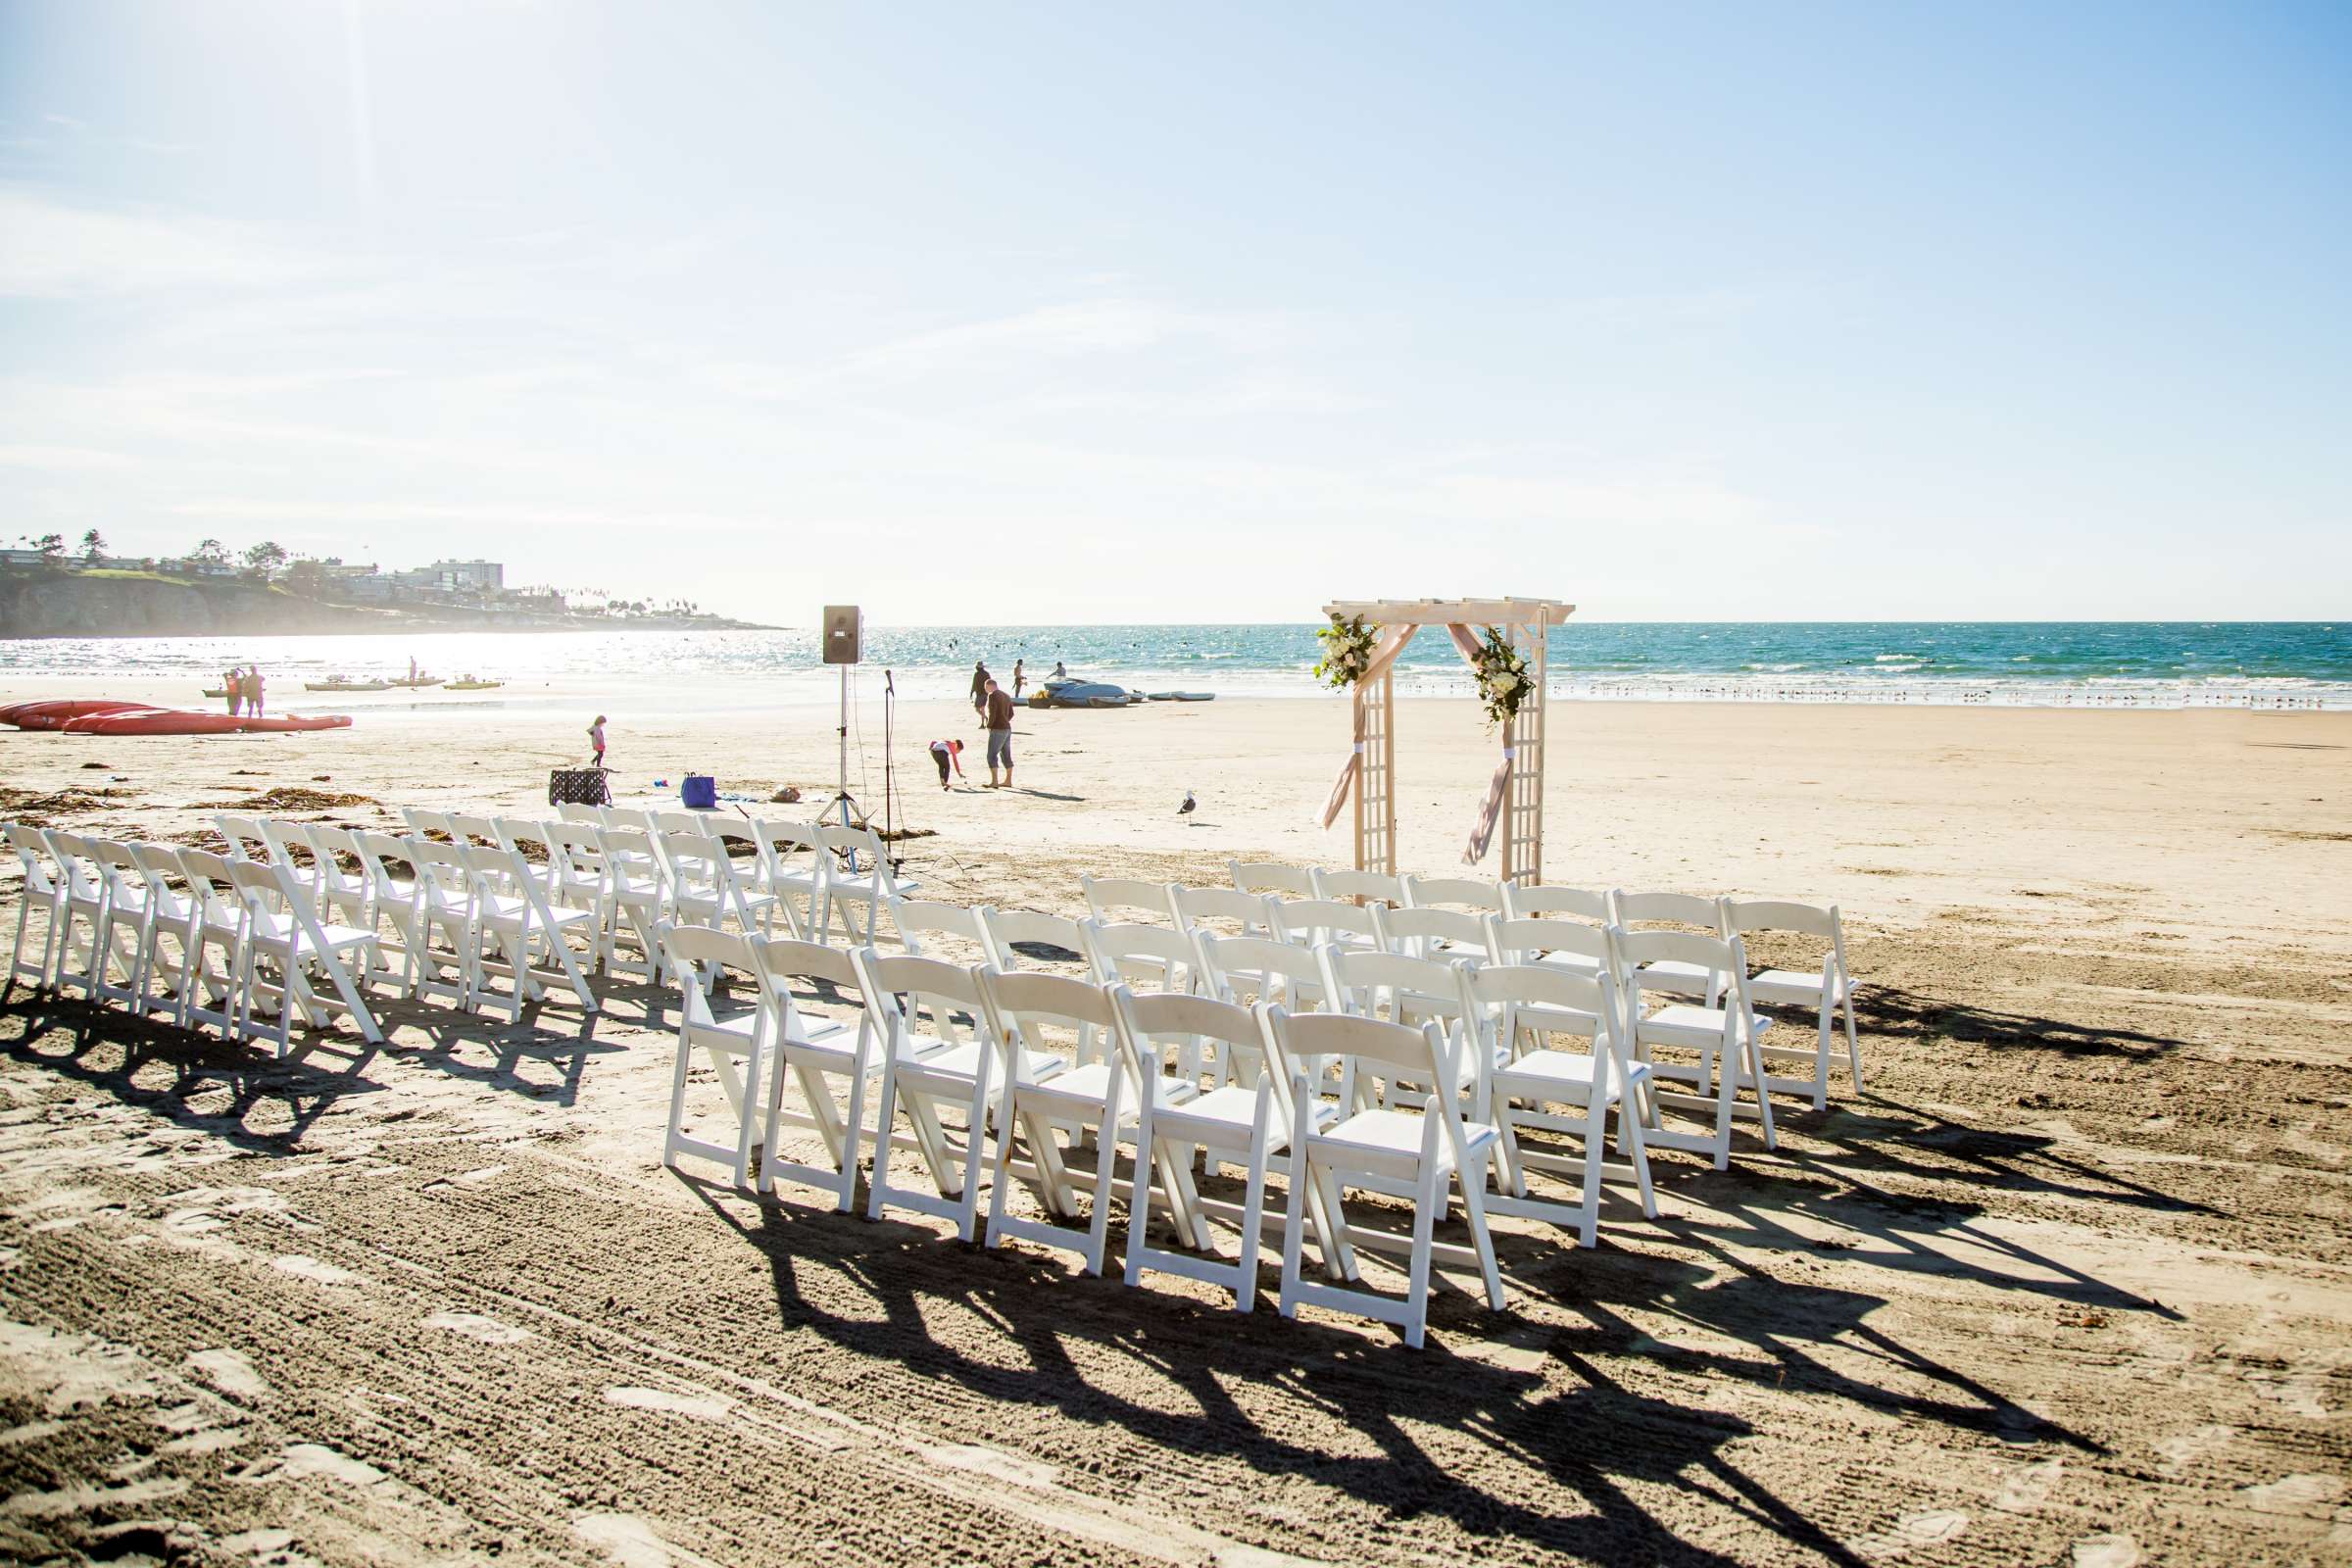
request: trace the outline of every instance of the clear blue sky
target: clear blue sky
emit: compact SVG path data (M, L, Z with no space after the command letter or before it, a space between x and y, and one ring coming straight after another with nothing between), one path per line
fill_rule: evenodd
M449 553L505 558L514 579L613 588L796 621L827 600L860 600L876 621L1306 619L1325 596L1514 592L1571 598L1597 618L2339 617L2352 601L2352 6L1133 6L268 3L0 2L0 533L103 530L118 549L179 552L206 535L403 564Z

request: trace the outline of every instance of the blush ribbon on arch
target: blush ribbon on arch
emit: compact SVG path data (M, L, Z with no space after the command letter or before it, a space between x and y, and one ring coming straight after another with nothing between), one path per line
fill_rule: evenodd
M1419 627L1415 625L1386 626L1368 661L1365 671L1351 690L1352 748L1334 783L1321 815L1321 825L1328 830L1360 781L1368 724L1363 687L1386 675ZM1506 799L1515 754L1508 725L1502 733L1503 752L1471 829L1461 862L1474 865L1488 854ZM1446 627L1454 645L1475 669L1482 646L1468 625L1455 623Z

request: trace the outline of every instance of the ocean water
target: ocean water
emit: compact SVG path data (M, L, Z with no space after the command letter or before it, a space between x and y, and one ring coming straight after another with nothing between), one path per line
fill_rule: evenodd
M2352 620L2327 623L2037 622L1618 623L1572 621L1554 631L1549 653L1554 699L1886 703L2075 707L2352 708ZM0 679L19 685L46 676L105 674L190 682L189 700L227 663L261 662L280 707L318 703L300 684L332 673L402 674L411 656L436 674L474 672L510 683L490 704L522 702L530 692L657 687L681 708L727 691L726 706L832 701L838 677L819 662L814 629L725 633L623 632L0 641ZM1149 691L1195 690L1239 697L1310 697L1326 693L1309 674L1318 652L1313 625L1185 625L868 628L858 690L876 693L887 669L900 695L917 699L962 695L976 657L1006 680L1021 658L1033 683L1062 660L1074 673ZM1468 672L1442 630L1423 632L1398 664L1399 695L1466 695ZM420 701L398 691L378 700L385 707ZM371 699L351 697L336 707L367 707Z

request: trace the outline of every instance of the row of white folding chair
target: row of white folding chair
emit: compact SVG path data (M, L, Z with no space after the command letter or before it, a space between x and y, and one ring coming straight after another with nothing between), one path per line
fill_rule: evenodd
M483 1010L497 999L489 978L507 977L509 1017L518 1021L524 1003L541 999L548 984L563 985L591 1013L599 1007L571 940L587 936L591 962L603 956L606 915L560 854L548 828L531 820L408 809L413 835L403 838L318 824L222 814L216 817L236 860L273 864L310 899L321 919L341 916L380 938L372 952L388 977L394 953L401 958L398 982L403 997L445 996L466 1010ZM526 844L540 849L543 864L535 868L523 852ZM306 866L291 852L299 842L312 858ZM380 940L388 922L399 941ZM443 970L456 970L456 982L443 979Z
M690 1155L721 1162L748 1188L752 1152L760 1151L763 1192L780 1172L818 1187L847 1207L862 1143L875 1154L866 1212L876 1218L895 1206L937 1215L994 1247L1012 1236L1069 1249L1102 1272L1113 1192L1130 1193L1127 1279L1156 1268L1223 1284L1246 1310L1254 1294L1257 1255L1269 1223L1285 1230L1284 1312L1310 1298L1400 1322L1420 1344L1431 1256L1456 1256L1480 1266L1492 1302L1502 1300L1480 1206L1494 1130L1462 1128L1452 1100L1434 1101L1415 1118L1382 1108L1347 1113L1325 1102L1302 1075L1281 1089L1268 1072L1248 1088L1206 1088L1187 1068L1211 1039L1266 1056L1275 1013L1172 992L1147 996L1059 975L859 949L847 958L823 947L679 927L668 939L682 977L681 1031L664 1160ZM1352 1248L1370 1243L1405 1251L1410 1281L1403 1302L1304 1283L1296 1236L1311 1225L1333 1281L1360 1280ZM1338 1201L1341 1184L1361 1185L1367 1175L1413 1182L1420 1200L1414 1235L1398 1237L1348 1227ZM1389 1072L1399 1053L1425 1080L1439 1072L1438 1041L1422 1032L1371 1019L1347 1019L1348 1037L1318 1044L1317 1059L1356 1054L1367 1031ZM730 1144L696 1135L684 1125L687 1063L697 1052L712 1058L738 1126ZM786 1165L776 1147L785 1071L795 1071L826 1146L825 1166ZM1287 1217L1265 1214L1267 1175L1301 1108L1318 1133ZM1241 1204L1205 1200L1191 1177L1192 1152L1204 1145L1239 1146L1250 1163ZM813 1029L793 999L796 986L816 978L862 1001L864 1028ZM1466 1251L1436 1246L1429 1232L1458 1170L1477 1246ZM721 1021L709 1007L719 972L733 967L754 980L760 1004L746 1015ZM1007 1202L1014 1179L1033 1184L1050 1219L1016 1215ZM930 1181L909 1188L890 1170L893 1147L916 1152ZM1240 1254L1222 1256L1207 1221L1212 1214L1243 1225ZM1153 1208L1172 1218L1183 1250L1153 1247L1149 1228ZM1088 1031L1119 1044L1090 1063L1063 1044ZM1116 1168L1122 1146L1139 1151L1141 1196ZM827 1077L850 1079L850 1109L836 1110ZM879 1079L876 1125L863 1126L862 1096ZM1084 1161L1076 1127L1094 1132L1095 1154ZM965 932L978 943L992 937L983 915ZM985 1171L992 1192L985 1224L978 1203ZM1082 1215L1082 1192L1099 1200Z
M1376 901L1397 908L1454 906L1477 912L1503 912L1503 883L1487 879L1453 876L1396 875L1369 871L1320 868L1282 862L1248 862L1237 859L1228 862L1232 885L1238 891L1293 899Z
M1748 994L1755 1004L1806 1007L1816 1014L1816 1040L1812 1047L1762 1045L1757 1049L1768 1061L1807 1061L1812 1069L1808 1077L1771 1076L1773 1091L1808 1096L1817 1109L1827 1104L1837 1018L1842 1012L1848 1073L1855 1093L1863 1087L1854 1006L1857 986L1847 962L1841 917L1837 906L1812 906L1786 900L1741 900L1664 893L1602 892L1562 887L1509 885L1504 892L1510 919L1564 916L1595 925L1614 925L1630 932L1643 924L1674 924L1710 933L1720 939L1742 938L1764 931L1805 935L1822 943L1819 972L1773 967L1747 976ZM1691 959L1663 958L1642 964L1648 988L1702 1000L1710 1007L1720 1003L1729 974Z
M336 1010L348 1014L371 1044L383 1038L361 990L377 945L373 931L320 919L311 890L282 862L231 859L199 850L116 841L12 824L7 836L26 873L27 906L22 911L10 978L23 974L22 948L31 901L46 898L51 917L36 984L166 1017L181 1028L210 1023L231 1038L273 1035L280 1056L289 1050L293 1014L315 1024ZM256 1027L256 1003L274 1014L273 1028ZM322 997L314 985L313 974L324 976L335 994Z

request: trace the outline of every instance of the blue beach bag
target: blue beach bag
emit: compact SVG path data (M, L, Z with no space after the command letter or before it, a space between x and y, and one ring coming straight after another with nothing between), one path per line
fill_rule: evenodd
M684 807L691 809L713 809L717 805L714 777L706 775L687 774L683 777L681 787L681 800Z

